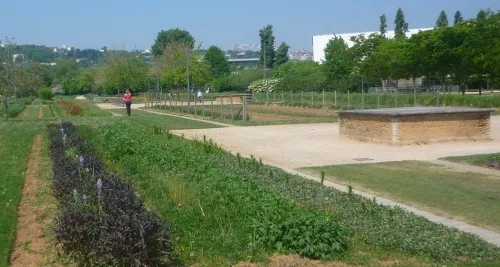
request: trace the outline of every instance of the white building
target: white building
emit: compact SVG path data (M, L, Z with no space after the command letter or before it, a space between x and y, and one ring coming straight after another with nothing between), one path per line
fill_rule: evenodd
M371 32L349 33L338 34L318 35L312 37L313 53L313 60L320 63L324 60L325 55L324 50L326 46L331 39L335 38L335 36L340 37L346 42L349 47L355 44L349 39L353 36L363 35L366 37L374 33L378 33L378 31ZM434 28L423 28L419 29L410 29L406 34L407 38L421 31L431 30ZM389 31L384 35L388 38L394 38L394 31Z

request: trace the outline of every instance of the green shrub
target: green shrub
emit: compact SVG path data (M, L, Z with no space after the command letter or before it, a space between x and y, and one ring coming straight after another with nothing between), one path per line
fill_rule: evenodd
M31 105L32 103L35 99L35 97L33 96L30 96L22 98L22 101L24 101L24 104L27 105Z
M13 118L20 114L24 109L26 105L24 100L22 99L17 99L19 100L9 101L8 102L8 110L7 115L8 113L8 118ZM2 99L0 106L0 116L2 116L3 118L4 112L4 102Z
M345 234L334 217L316 212L303 212L284 217L279 216L275 221L262 221L254 220L253 226L256 230L256 238L261 242L268 247L274 248L283 253L295 253L301 256L316 259L328 259L332 253L342 253L347 247L347 243L344 237Z
M43 100L51 100L53 97L52 89L50 88L44 88L40 89L38 93L39 93L39 97Z

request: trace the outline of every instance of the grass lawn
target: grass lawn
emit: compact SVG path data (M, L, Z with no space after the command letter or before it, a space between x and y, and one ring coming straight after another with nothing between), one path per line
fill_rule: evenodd
M454 162L473 165L480 166L485 166L485 163L490 162L500 162L500 153L495 153L491 154L480 154L464 156L449 157L443 158L441 159Z
M242 112L242 104L235 104L231 109L230 105L219 106L214 104L213 109L210 105L202 106L191 104L190 109L186 106L180 107L175 107L163 106L163 109L153 109L160 112L195 117L208 120L241 126L273 125L288 124L338 122L338 115L333 111L326 111L319 109L313 109L288 107L257 105L249 105L247 109L249 120L245 123L241 120ZM238 115L239 120L232 120L237 117Z
M111 113L107 110L102 109L92 104L87 101L79 100L74 100L74 103L78 104L83 110L84 115L87 116L96 117L107 116L111 116Z
M18 116L17 118L20 119L30 120L34 120L38 118L38 114L40 106L35 104L36 105L27 105L24 109Z
M25 121L21 121L11 120L13 121L0 122L0 170L1 168L0 182L0 266L8 266L8 258L14 237L14 231L17 219L17 209L21 196L21 191L24 181L24 172L27 170L26 161L30 151L33 140L35 134L42 132L45 128L45 123L41 122Z
M404 161L402 162L394 162L371 164L357 164L301 168L300 170L319 177L321 170L325 170L326 178L329 180L353 186L353 188L375 192L392 199L405 203L418 206L436 213L464 220L496 231L500 231L500 178L469 172L457 172L448 170L438 165L415 161Z
M205 122L164 115L159 114L155 114L150 112L139 110L132 110L132 114L130 117L126 115L125 109L113 109L109 111L114 113L124 115L104 119L106 120L124 123L136 126L151 126L155 125L161 127L168 130L183 129L190 129L213 128L222 127L209 122Z
M43 114L43 118L51 118L55 117L55 113L54 115L52 108L51 110L50 105L43 105L41 106Z

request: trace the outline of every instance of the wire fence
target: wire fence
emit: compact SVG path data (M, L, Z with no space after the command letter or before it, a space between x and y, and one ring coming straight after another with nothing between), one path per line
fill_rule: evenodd
M492 99L492 96L484 96L482 101L478 101L478 96L470 95L462 95L457 92L451 91L444 93L437 91L433 92L413 90L397 91L385 90L374 90L368 93L360 92L352 93L348 91L347 92L333 91L287 91L253 92L253 103L258 104L273 104L314 108L329 108L346 110L353 109L375 109L382 108L444 106L452 106L450 105L460 106L497 107L499 101Z
M235 120L244 122L248 122L249 116L247 107L252 99L252 94L243 94L221 95L209 94L206 96L198 96L193 93L182 92L178 94L163 94L154 92L142 94L140 98L145 108L157 109L160 111L166 111L189 115L194 115L219 120ZM123 100L119 98L114 98L109 101L118 106L124 106Z
M156 109L161 111L186 115L193 115L223 121L233 120L245 123L249 121L254 111L258 113L252 105L277 105L310 108L326 108L338 110L367 109L408 107L426 107L449 106L494 108L500 107L500 97L496 95L464 95L451 91L447 93L422 91L415 90L411 92L407 90L392 92L385 90L374 90L367 92L315 91L286 91L256 92L249 94L214 94L214 93L198 95L192 92L188 94L185 90L174 93L158 93L154 91L135 96L133 101L136 105L138 101L144 108ZM110 98L110 102L124 108L124 103L121 97ZM279 115L280 110L273 112L274 116Z

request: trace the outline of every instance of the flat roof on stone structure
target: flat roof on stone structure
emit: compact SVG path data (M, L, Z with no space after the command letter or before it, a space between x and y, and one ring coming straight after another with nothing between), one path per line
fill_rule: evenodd
M390 108L374 109L356 110L352 110L338 111L339 114L351 114L368 115L391 116L399 116L418 115L441 114L466 113L476 113L495 112L495 109L481 108L473 108L451 107L407 107L403 108Z

